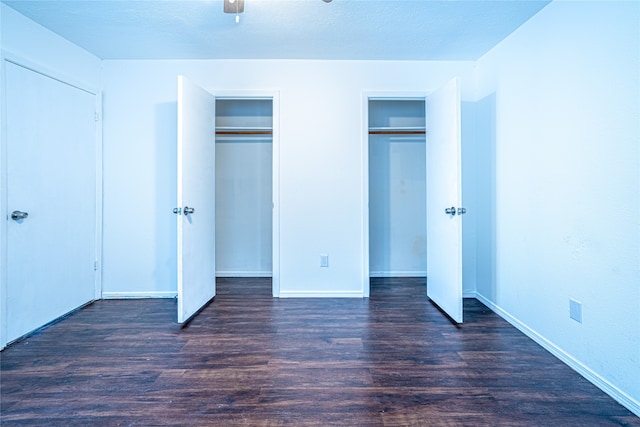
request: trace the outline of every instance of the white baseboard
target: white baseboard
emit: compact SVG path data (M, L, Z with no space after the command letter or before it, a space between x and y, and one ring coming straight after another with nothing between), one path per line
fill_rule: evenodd
M390 277L426 277L426 271L370 271L370 277L378 278L379 277L385 278Z
M294 292L281 291L278 298L363 298L364 296L362 291L345 292L335 291L307 291L292 291Z
M231 277L272 277L272 271L216 271L216 277L230 278Z
M476 292L475 297L494 312L508 322L571 368L615 400L635 414L640 417L640 402L631 397L594 371L576 359L571 355L540 334L482 295Z
M463 289L463 298L477 298L477 295L476 291L464 291Z
M102 299L129 299L152 298L174 298L177 296L177 292L173 291L147 291L143 292L102 292Z

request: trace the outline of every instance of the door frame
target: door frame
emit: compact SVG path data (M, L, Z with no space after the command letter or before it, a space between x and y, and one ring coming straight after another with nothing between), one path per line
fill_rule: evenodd
M7 102L5 89L6 81L6 66L8 62L88 93L95 96L96 102L95 108L96 116L95 134L94 139L96 156L95 161L95 193L96 197L95 226L94 300L102 299L102 273L103 221L103 181L102 92L100 88L89 85L65 73L32 61L5 49L0 49L0 80L2 87L0 91L0 116L2 125L0 131L0 212L4 218L0 222L0 247L1 251L0 268L0 350L5 348L7 344L7 282L8 278L7 263L8 235L7 174L8 170L7 157L7 127L6 120Z
M210 92L214 95L216 100L220 99L225 100L241 100L270 99L272 102L272 234L272 297L280 297L280 202L280 125L280 94L279 90L263 91L231 90L211 90Z
M397 92L362 91L362 96L361 151L362 155L361 164L362 176L361 180L362 184L361 200L362 228L362 262L361 271L362 283L361 288L362 296L366 298L370 297L370 259L369 236L369 182L370 178L369 163L369 100L410 100L415 101L420 100L427 104L428 92L423 91Z

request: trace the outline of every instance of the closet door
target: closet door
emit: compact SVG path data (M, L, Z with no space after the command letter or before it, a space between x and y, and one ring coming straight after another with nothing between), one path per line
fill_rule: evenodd
M462 226L461 189L461 146L460 97L457 77L430 95L427 100L427 141L426 145L427 169L427 295L434 302L456 322L463 323L462 264Z
M177 206L174 211L177 215L177 224L178 310L178 323L185 323L190 319L215 296L215 109L215 96L191 82L183 76L178 76L178 146L177 185L178 191Z
M96 259L96 95L6 60L6 101L7 209L6 218L7 240L6 263L7 284L3 307L6 311L6 341L10 342L96 298L94 263Z

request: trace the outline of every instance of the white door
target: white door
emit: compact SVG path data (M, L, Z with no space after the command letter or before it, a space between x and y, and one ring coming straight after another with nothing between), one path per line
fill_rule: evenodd
M461 153L460 100L458 80L454 78L427 98L427 139L426 143L427 173L427 296L456 322L463 323L462 266L462 221L461 190Z
M96 298L94 263L96 259L96 95L10 62L6 60L6 155L7 179L6 188L7 224L6 282L4 307L6 311L6 341L10 342Z
M215 108L215 96L191 82L183 76L178 76L178 96L177 209L177 234L178 302L177 306L179 323L185 323L215 296Z

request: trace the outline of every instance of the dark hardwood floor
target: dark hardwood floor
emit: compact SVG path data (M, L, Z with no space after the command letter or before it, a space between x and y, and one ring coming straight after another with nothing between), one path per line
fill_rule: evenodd
M183 330L177 325L175 300L113 300L97 302L5 349L1 356L1 425L83 426L145 426L168 425L193 426L453 426L640 426L639 419L475 300L465 300L465 323L460 327L453 326L427 299L423 279L373 279L370 299L271 299L269 279L219 279L217 297Z

